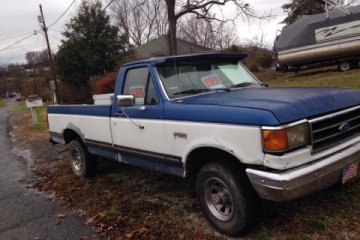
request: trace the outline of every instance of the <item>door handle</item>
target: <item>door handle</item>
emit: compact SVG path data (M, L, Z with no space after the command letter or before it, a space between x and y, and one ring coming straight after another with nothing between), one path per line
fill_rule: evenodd
M122 111L123 112L115 112L114 115L115 117L119 117L128 118L132 124L140 129L144 129L144 126L136 123L124 112L124 108Z

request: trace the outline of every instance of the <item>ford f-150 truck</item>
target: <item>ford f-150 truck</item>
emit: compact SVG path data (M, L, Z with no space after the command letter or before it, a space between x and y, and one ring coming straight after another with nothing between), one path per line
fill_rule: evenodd
M197 195L205 216L213 227L223 233L234 236L244 233L254 224L259 214L260 198L275 201L287 201L305 196L341 182L345 183L357 176L360 157L360 91L334 88L271 88L261 83L240 62L246 55L231 53L206 53L152 58L121 65L111 105L60 105L47 107L51 142L69 145L70 164L75 174L82 177L94 174L96 167L95 155L112 159L117 161L184 177L195 178Z

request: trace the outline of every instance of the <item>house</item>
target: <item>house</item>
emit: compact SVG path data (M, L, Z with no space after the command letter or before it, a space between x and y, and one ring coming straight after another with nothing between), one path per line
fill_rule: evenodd
M151 40L148 42L134 49L136 57L137 59L148 58L158 56L169 55L168 44L168 39L166 35L163 35L159 37L159 38ZM177 39L177 53L180 54L184 54L213 51L212 50L212 49L197 45L187 41L181 39Z

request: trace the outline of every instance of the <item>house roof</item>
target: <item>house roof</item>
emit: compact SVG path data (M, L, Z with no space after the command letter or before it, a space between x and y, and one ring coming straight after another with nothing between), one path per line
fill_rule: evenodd
M152 57L159 56L169 55L168 44L168 39L166 35L163 35L159 37L159 38L151 40L148 42L136 48L135 49L135 53L138 58L148 58ZM181 39L177 39L177 53L180 54L194 53L201 52L211 51L212 49L197 45Z

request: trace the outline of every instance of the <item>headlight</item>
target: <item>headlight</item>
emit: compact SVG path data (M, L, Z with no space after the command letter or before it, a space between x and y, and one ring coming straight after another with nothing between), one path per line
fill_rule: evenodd
M265 152L280 152L295 148L299 146L309 144L309 125L307 122L296 125L288 127L277 129L268 128L264 127L262 130L263 143L263 147Z

